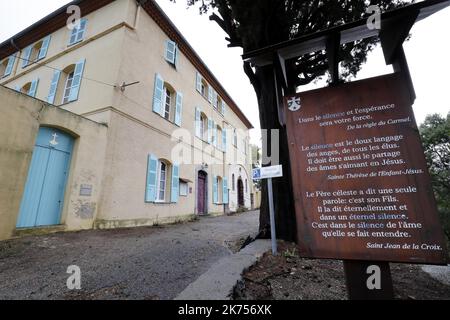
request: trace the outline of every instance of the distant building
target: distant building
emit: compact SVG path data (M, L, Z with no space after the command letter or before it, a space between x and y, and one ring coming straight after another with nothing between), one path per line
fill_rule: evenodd
M73 1L81 8L82 20L72 31L66 25L68 4L0 45L0 85L38 99L30 99L4 89L0 90L1 124L9 128L4 142L0 142L0 147L19 145L24 147L14 162L8 152L0 162L0 171L19 170L16 186L11 187L11 181L0 181L2 196L0 206L9 201L8 210L0 213L0 239L9 238L14 231L39 227L52 227L69 230L139 226L186 220L196 215L224 213L250 207L253 184L251 180L251 156L248 131L253 126L181 34L154 1L119 0ZM187 161L173 158L177 147L190 154ZM42 105L44 117L36 109L36 104Z

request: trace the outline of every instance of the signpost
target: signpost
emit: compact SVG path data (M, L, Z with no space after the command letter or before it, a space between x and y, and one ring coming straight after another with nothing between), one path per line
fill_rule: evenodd
M277 255L277 244L275 223L274 204L273 199L273 195L272 178L280 177L284 176L283 175L282 165L277 166L257 168L253 170L253 180L258 180L267 179L268 187L269 206L270 214L271 231L272 251L273 255Z
M393 292L388 262L436 264L445 264L447 257L443 233L439 222L436 205L418 130L410 102L408 89L398 73L306 92L286 98L286 116L297 220L300 256L312 258L327 258L344 260L350 297L362 298L377 295L381 298L392 297ZM371 264L379 268L384 291L369 290L361 279L370 277L366 272Z
M368 19L361 19L243 54L244 61L261 68L272 64L279 123L287 129L300 253L304 257L343 259L349 299L393 299L393 291L389 262L447 264L447 256L443 234L437 215L436 205L417 127L411 107L416 97L403 46L405 40L414 24L449 6L450 0L426 0L380 14L380 27L368 28ZM380 41L386 64L393 66L394 74L341 85L339 70L341 45L377 36ZM327 54L330 79L330 87L285 97L286 93L297 87L294 75L286 62L322 50Z

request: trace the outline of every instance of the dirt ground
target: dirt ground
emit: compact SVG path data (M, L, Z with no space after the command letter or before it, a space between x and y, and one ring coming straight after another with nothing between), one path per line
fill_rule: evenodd
M315 260L299 258L294 244L281 242L279 247L281 254L277 257L267 254L254 266L245 273L242 282L237 285L234 291L234 299L240 300L346 300L347 296L342 262L334 260ZM391 264L391 269L396 299L407 300L450 300L450 287L432 278L417 265L397 264Z
M0 242L0 300L116 300L120 299L133 300L169 300L175 297L219 260L239 250L245 239L250 235L254 236L258 230L259 212L254 211L231 216L203 217L193 222L173 225L107 230L92 230L27 237ZM81 271L81 290L69 290L67 286L68 266L77 265Z

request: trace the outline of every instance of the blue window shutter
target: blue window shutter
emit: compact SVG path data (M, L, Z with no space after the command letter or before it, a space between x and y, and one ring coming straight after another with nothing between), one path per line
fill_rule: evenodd
M77 39L76 41L78 42L83 40L86 32L87 20L86 18L82 18L80 22L80 27L78 33Z
M213 144L216 148L218 145L218 132L216 123L213 120Z
M208 86L208 100L211 104L213 100L213 90L211 86Z
M174 121L176 125L181 127L182 119L183 101L183 97L182 93L178 92L177 91L176 98L176 108L175 117L175 121Z
M227 178L223 178L223 204L227 204L229 203L228 194L228 183Z
M165 44L165 59L170 63L175 65L176 59L176 43L170 40L167 40Z
M36 96L37 89L39 81L39 78L32 81L28 94L29 96L34 97Z
M57 70L55 70L53 76L50 88L49 94L47 98L47 102L53 104L55 99L56 94L59 81L61 73L61 71Z
M14 65L16 57L17 56L13 55L8 58L8 63L3 76L5 77L10 75L12 72Z
M174 164L172 167L172 181L171 198L171 202L173 203L177 203L179 199L179 166L178 164Z
M214 89L213 92L213 105L215 109L218 109L218 95L216 91Z
M200 129L201 123L201 113L200 109L196 107L195 110L195 131L196 135L198 138L202 138L201 135L201 127Z
M180 51L178 46L176 46L175 57L175 68L178 69L179 67L179 61Z
M84 70L85 62L84 58L83 60L77 63L75 67L73 82L72 87L69 98L69 102L72 102L77 100L79 96L79 93Z
M221 106L221 114L225 116L226 110L226 105L224 101L222 99Z
M45 38L44 39L40 50L38 56L38 60L44 59L47 55L48 50L51 38L51 36L50 35Z
M20 92L21 92L21 87L17 85L16 87L15 85L15 91Z
M156 200L156 193L157 177L158 159L153 155L149 155L148 158L147 173L146 192L145 201L148 202L155 202Z
M207 135L208 139L208 143L212 143L212 127L213 125L212 120L208 119L208 133Z
M71 45L75 43L76 43L77 36L78 30L79 29L75 28L73 29L72 30L71 35L69 41L69 45Z
M218 203L218 181L217 176L213 176L213 203L216 204Z
M227 149L227 129L224 128L222 132L222 149L225 153Z
M199 72L196 72L196 88L199 93L202 93L202 77Z
M24 49L23 54L23 59L22 68L25 68L30 63L29 59L30 60L32 50L32 46L28 46L28 47Z
M153 111L159 114L161 114L163 109L163 100L164 82L163 78L158 74L156 74L155 79L154 90L153 107Z

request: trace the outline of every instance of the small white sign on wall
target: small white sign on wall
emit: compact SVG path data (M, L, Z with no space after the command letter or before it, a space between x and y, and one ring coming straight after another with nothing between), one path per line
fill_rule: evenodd
M279 166L275 166L267 167L257 168L253 170L253 180L257 180L273 178L281 177L283 176L283 172L282 165L277 165Z

